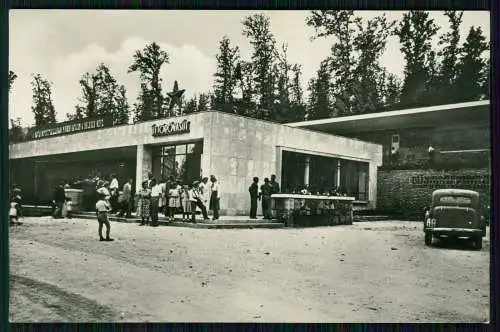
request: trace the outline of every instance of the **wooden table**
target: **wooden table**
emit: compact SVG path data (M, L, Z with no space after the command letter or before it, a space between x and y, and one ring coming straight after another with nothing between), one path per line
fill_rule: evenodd
M353 207L354 197L334 196L301 195L297 194L274 194L271 196L273 211L273 217L284 222L286 226L290 227L301 226L338 225L351 225L353 220Z

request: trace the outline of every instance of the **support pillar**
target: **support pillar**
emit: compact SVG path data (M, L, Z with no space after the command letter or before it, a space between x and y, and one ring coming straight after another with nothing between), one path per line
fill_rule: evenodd
M337 160L337 164L336 177L337 188L341 187L340 186L341 174L341 161L339 160Z
M308 156L306 156L305 159L304 177L304 185L307 186L309 185L310 161L310 157Z
M142 182L148 178L148 174L152 169L152 154L150 150L142 144L137 146L136 161L136 177L135 181L136 187L136 192L140 191L142 184Z

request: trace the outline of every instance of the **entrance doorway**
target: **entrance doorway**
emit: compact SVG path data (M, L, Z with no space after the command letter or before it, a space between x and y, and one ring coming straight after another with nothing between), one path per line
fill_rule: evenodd
M153 148L153 163L152 171L155 178L162 179L166 179L170 176L172 176L183 184L187 184L200 179L201 175L201 160L203 152L203 141L197 141L199 142L177 144L173 145L158 146Z

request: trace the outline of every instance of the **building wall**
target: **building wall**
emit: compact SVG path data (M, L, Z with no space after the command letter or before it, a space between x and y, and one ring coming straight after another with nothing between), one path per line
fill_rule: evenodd
M304 153L317 154L348 159L370 162L370 180L369 187L370 207L375 208L377 192L376 187L377 167L381 165L382 159L382 149L379 145L327 134L289 127L281 125L217 112L212 112L209 142L205 148L203 158L209 150L210 160L205 160L204 172L206 175L213 174L219 179L221 191L221 212L232 215L237 214L245 214L249 212L250 205L248 189L254 176L260 177L262 183L263 178L275 174L279 177L281 173L281 151L285 149Z
M346 134L346 136L377 143L383 145L383 168L390 168L400 169L411 168L429 168L429 162L428 148L430 144L435 148L436 162L444 166L450 166L456 168L481 168L488 167L489 163L489 152L477 152L455 153L449 154L440 152L445 151L490 149L490 129L488 125L479 123L461 123L438 127L408 128L397 130L388 130L358 133L354 132ZM391 139L394 134L400 135L400 146L397 156L391 156Z
M55 153L68 153L122 147L142 145L161 144L165 144L182 141L201 140L205 135L205 130L209 126L210 112L202 112L183 117L170 118L139 123L134 125L122 125L94 131L82 132L69 135L55 137L13 144L9 146L10 159L17 159L38 156L51 155ZM189 133L178 134L169 136L153 137L152 132L151 125L167 123L173 121L180 122L185 119L191 120L191 129Z
M466 169L445 171L427 170L393 170L379 171L378 176L378 193L377 210L384 213L395 214L409 214L422 213L424 207L429 205L432 192L437 189L450 188L469 189L477 191L481 193L486 202L489 202L490 194L490 186L489 182L490 170L486 168L482 169Z

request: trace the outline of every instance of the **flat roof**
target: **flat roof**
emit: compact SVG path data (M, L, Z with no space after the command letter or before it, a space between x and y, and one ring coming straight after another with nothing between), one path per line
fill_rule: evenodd
M452 123L480 122L485 124L489 124L490 118L490 101L488 100L443 105L410 109L391 111L372 113L340 117L290 123L285 124L292 127L316 130L326 132L338 134L346 133L393 129L435 126Z

